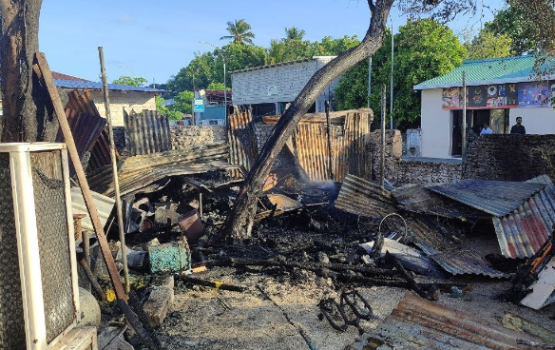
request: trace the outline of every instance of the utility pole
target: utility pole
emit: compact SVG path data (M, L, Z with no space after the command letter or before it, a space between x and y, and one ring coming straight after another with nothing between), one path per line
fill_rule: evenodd
M372 55L368 60L368 98L367 107L370 108L371 108L371 101L370 103L371 95L371 90L372 72Z
M463 71L462 74L462 93L463 97L462 102L463 100L462 132L462 157L464 160L464 158L466 154L466 125L467 99L466 74L465 71Z
M391 64L390 85L390 129L393 129L393 111L394 89L394 37L394 29L392 16L390 16L391 22Z

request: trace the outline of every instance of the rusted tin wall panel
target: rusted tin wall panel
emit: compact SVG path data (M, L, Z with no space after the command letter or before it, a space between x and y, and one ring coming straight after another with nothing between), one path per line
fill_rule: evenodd
M228 118L228 138L230 145L230 163L244 168L248 172L258 155L258 149L252 123L252 115L248 112L231 115ZM234 171L231 176L239 177L240 175L239 171Z
M107 141L102 136L107 120L100 115L93 102L87 90L81 95L75 90L67 94L69 98L65 112L73 135L79 157L83 159L84 154L89 151L91 152L88 169L93 170L97 169L99 164L103 165L109 164L110 160L109 152L106 157L104 154L98 152L98 148L104 146L103 143ZM56 137L56 142L64 142L63 134L59 130ZM73 165L70 172L74 173Z
M127 150L131 156L157 153L171 150L171 137L169 131L169 123L166 117L157 115L156 111L144 110L140 115L132 111L128 114L124 109L124 114L126 145Z

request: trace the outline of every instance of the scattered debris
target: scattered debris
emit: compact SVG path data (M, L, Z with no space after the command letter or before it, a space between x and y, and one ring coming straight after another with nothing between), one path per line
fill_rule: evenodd
M151 273L164 272L179 272L189 269L191 262L191 256L189 247L185 239L182 238L176 241L163 244L151 245L148 248L150 271Z

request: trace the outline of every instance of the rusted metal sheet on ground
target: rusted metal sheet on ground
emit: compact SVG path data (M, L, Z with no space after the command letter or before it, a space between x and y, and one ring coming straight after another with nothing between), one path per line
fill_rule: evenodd
M345 178L342 185L335 203L335 207L350 213L362 216L375 217L382 217L392 212L396 211L393 198L390 192L382 188L377 184L372 182L349 174Z
M196 174L219 170L232 170L238 167L228 163L229 147L226 143L217 143L195 148L176 150L160 153L130 157L126 159L118 165L119 184L122 195L140 190L164 178L172 176ZM106 166L88 178L91 189L110 197L114 197L114 191L110 166Z
M464 204L495 216L503 216L511 212L516 209L532 196L542 190L546 185L538 183L522 182L490 181L485 180L467 179L455 183L449 184L428 186L429 189L442 195Z
M87 151L91 151L91 159L89 162L89 169L95 170L98 164L105 165L110 163L109 152L106 157L99 157L95 154L94 162L92 156L94 149L101 146L104 141L101 136L107 122L100 114L93 102L88 91L80 94L75 90L68 93L69 99L65 111L70 128L75 141L77 151L81 160ZM60 129L56 137L56 142L64 142L64 138ZM73 166L70 173L74 173Z
M132 110L129 114L124 109L125 137L126 147L131 156L138 155L149 154L168 151L172 149L169 123L167 117L157 115L156 111L144 109L142 113L138 114Z
M230 163L238 166L249 172L258 155L258 150L255 133L254 132L252 123L253 123L250 112L245 112L243 113L230 115L228 118L228 138L230 146ZM232 176L236 177L240 177L241 173L236 170L232 172Z
M449 237L452 230L443 227L437 223L434 224L421 218L409 218L407 221L409 231L409 235L413 240L415 245L419 247L425 254L436 262L448 272L455 275L464 274L471 274L482 275L494 278L506 278L511 275L496 270L490 267L488 262L479 253L462 247L461 243Z
M393 348L412 349L495 349L502 350L533 349L529 345L520 344L522 340L529 342L543 343L540 339L522 332L515 331L485 320L477 315L453 309L435 302L428 301L408 292L394 310L376 330L372 331L373 334Z
M543 175L526 182L528 183L544 185L545 187L538 193L532 196L514 211L502 217L494 217L492 218L496 231L502 254L507 257L512 258L525 258L532 257L539 250L549 237L555 225L555 187L550 179L547 175Z

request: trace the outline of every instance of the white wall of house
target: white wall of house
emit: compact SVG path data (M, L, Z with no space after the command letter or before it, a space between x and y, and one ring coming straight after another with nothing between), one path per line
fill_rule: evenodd
M528 134L555 134L555 110L551 107L541 107L537 108L518 108L510 109L509 115L510 119L509 125L513 126L516 122L516 117L521 116L523 120L522 124L524 125Z
M452 126L452 115L451 111L442 109L442 89L433 89L429 90L423 90L421 99L422 103L421 110L422 146L422 156L434 158L451 158Z
M234 105L262 104L267 103L292 102L297 96L315 72L325 65L335 57L331 56L317 56L312 59L250 69L232 73L232 90L233 92L232 101ZM324 106L323 102L328 98L329 89L327 87L324 93L320 97L316 104L317 113L323 111ZM338 83L337 78L330 86L332 94Z
M452 111L442 109L442 89L430 89L428 90L422 90L421 122L422 134L422 156L434 158L451 158L452 142ZM525 127L528 134L555 134L555 109L551 107L540 107L536 108L513 108L509 109L509 126L516 124L516 117L521 116Z
M155 95L149 92L135 91L123 91L109 90L110 110L113 126L116 127L124 126L123 111L124 107L128 114L132 110L140 114L144 109L151 110L156 110ZM106 116L103 93L100 91L93 90L89 92L99 112L102 116Z

